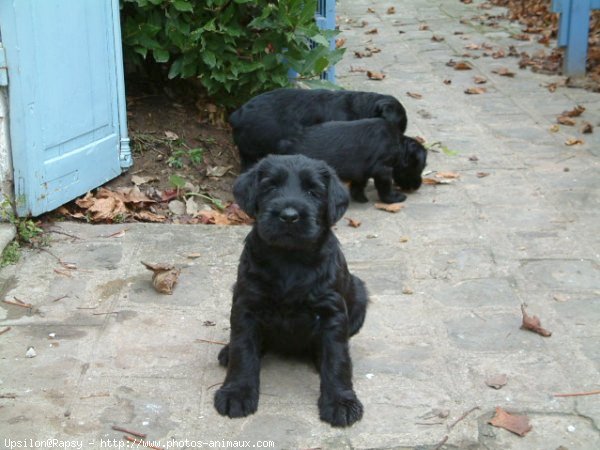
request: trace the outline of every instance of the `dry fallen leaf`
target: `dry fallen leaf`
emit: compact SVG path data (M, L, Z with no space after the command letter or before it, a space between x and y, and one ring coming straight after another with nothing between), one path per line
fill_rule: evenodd
M498 50L492 53L492 58L496 59L503 58L506 56L505 51L502 49L498 49Z
M445 38L441 36L435 35L433 35L431 39L432 41L437 42L441 42L445 40Z
M406 92L407 95L412 98L417 99L422 99L423 96L421 94L412 92Z
M485 77L479 76L475 76L474 78L474 82L477 84L483 84L487 83L487 79Z
M166 217L162 215L153 213L153 212L146 210L141 210L133 213L133 217L138 220L150 222L154 222L159 223L166 221Z
M467 45L466 44L465 49L472 50L478 50L482 47L480 45L473 43L471 43Z
M128 215L128 210L123 201L116 197L99 198L95 199L94 204L90 206L87 210L93 222L121 220Z
M557 118L557 122L560 124L568 126L573 126L576 124L575 120L567 116L558 116Z
M422 31L429 30L429 25L428 25L424 23L419 26L419 30Z
M571 117L577 117L581 115L586 109L586 108L580 105L577 105L576 107L571 110L567 111L565 111L561 114L564 116Z
M511 71L507 68L505 67L501 67L501 68L493 70L492 69L492 73L494 73L500 75L500 76L513 77L515 76L515 73Z
M368 9L367 7L367 12L370 13L375 13L375 10L373 8L369 7Z
M132 175L131 179L132 183L136 185L140 185L145 184L152 181L159 181L158 177L154 176L144 176Z
M569 146L580 145L584 144L584 142L582 139L576 138L570 138L565 141L565 145Z
M367 71L367 75L369 79L374 80L382 80L384 79L386 75L380 72L371 71Z
M172 141L178 140L179 138L179 136L175 133L171 131L165 131L164 133L167 140Z
M560 131L560 128L558 124L555 124L551 126L549 130L550 131L554 133Z
M372 56L372 52L368 51L360 51L358 50L354 52L355 57L360 58L370 57Z
M484 172L477 172L476 174L477 178L482 178L486 177L490 175L490 173Z
M80 198L75 201L75 204L81 208L86 209L92 206L95 202L94 196L93 196L91 192L88 191L84 197Z
M456 173L457 172L443 171L438 171L436 174L437 177L449 179L455 179L460 177L460 174Z
M455 71L456 70L472 70L472 67L470 63L466 61L457 61L453 66Z
M231 225L230 220L228 219L226 214L217 211L211 210L202 210L198 212L197 216L200 220L200 223L206 224L223 225Z
M346 39L344 38L337 38L335 42L336 49L343 47L346 41Z
M382 203L375 203L374 205L376 209L378 209L386 211L392 213L396 213L405 207L406 206L402 203L394 203L390 204Z
M201 210L195 215L199 220L199 222L204 224L227 225L235 225L252 224L254 220L250 217L235 203L231 203L225 207L223 211L207 210Z
M519 34L517 34L510 36L516 40L527 41L531 40L531 36L527 34L523 33Z
M532 429L527 416L512 415L508 413L500 407L496 407L495 415L488 423L496 427L503 428L520 436L524 436Z
M185 257L191 259L195 259L201 256L202 256L202 254L198 252L193 252L191 253L185 254Z
M428 185L445 185L452 184L457 180L455 179L450 179L430 178L426 177L422 179L423 184Z
M381 51L381 49L375 46L366 46L365 49L373 54L382 52Z
M352 227L353 228L357 228L361 226L362 222L357 220L347 217L344 218L348 221L348 226Z
M141 261L142 264L149 270L153 271L152 282L155 290L161 293L167 294L171 294L174 286L180 274L181 270L176 268L172 265L168 264L158 264L148 263Z
M581 133L586 134L592 133L593 131L593 127L591 123L587 122L583 122L581 127L580 129Z
M450 85L452 82L452 80L448 79L444 79L443 82L446 85Z
M378 33L378 29L376 28L372 28L374 29L368 30L364 33L366 34L376 34Z
M129 188L118 188L114 191L102 188L99 189L96 195L98 197L109 197L116 196L120 198L124 203L137 205L147 203L157 203L151 199L141 192L138 186L134 186Z
M387 14L394 14L396 11L394 6L390 6L387 10Z
M541 326L540 319L536 316L529 316L526 311L524 303L522 306L521 304L522 318L522 322L521 329L529 330L537 333L545 337L549 337L552 333Z
M211 167L208 167L206 173L207 176L212 177L221 177L223 176L232 169L233 169L233 166L215 166Z
M467 88L464 92L465 94L474 95L486 93L487 91L485 88L481 87L469 87L471 88Z
M507 384L508 378L506 374L497 374L491 376L484 381L486 385L495 389L500 389Z

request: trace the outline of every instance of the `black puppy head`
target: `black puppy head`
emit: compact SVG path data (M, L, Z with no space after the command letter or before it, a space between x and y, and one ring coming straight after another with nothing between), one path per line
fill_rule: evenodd
M271 245L288 248L301 248L307 244L316 242L335 223L342 217L348 206L349 198L347 191L334 172L326 163L299 155L270 155L259 162L236 180L233 191L235 200L244 211L256 219L255 225L260 236Z
M405 109L398 100L390 96L386 96L375 103L375 116L380 117L393 124L398 128L401 135L405 133L407 125L407 117Z
M421 175L426 165L427 151L423 145L416 140L407 136L403 136L401 143L401 155L398 162L394 167L393 174L394 182L404 190L410 191L418 189L421 185L422 181Z

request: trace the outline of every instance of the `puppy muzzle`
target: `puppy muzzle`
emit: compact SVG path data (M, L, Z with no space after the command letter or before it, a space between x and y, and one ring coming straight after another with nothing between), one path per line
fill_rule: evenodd
M315 241L320 235L320 229L318 218L318 211L313 208L309 205L302 204L302 202L275 202L257 216L257 225L259 233L264 240L270 244L278 247L293 248L301 247L306 244Z

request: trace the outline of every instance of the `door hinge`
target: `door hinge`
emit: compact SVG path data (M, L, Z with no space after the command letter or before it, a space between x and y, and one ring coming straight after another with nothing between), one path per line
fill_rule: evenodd
M8 86L8 75L6 61L4 48L0 42L0 86Z

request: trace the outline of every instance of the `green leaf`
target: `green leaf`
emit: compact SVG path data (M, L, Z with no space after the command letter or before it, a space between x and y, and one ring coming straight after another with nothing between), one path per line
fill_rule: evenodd
M169 179L169 183L173 186L178 189L182 189L185 185L186 184L186 180L182 177L178 175L174 174L175 175L171 175Z
M133 51L140 55L145 59L147 55L147 48L140 46L135 46Z
M329 47L330 43L328 39L327 39L322 35L318 34L311 37L312 41L313 41L318 44L327 47Z
M169 52L163 49L154 49L153 52L153 56L156 62L160 63L164 63L168 61L169 59Z
M206 50L202 52L201 57L207 66L211 68L215 67L217 59L215 54L209 51Z
M171 79L181 76L183 63L183 58L180 57L172 63L170 69L169 68L168 78Z
M314 66L314 71L318 74L322 72L328 67L329 63L327 57L323 56L319 58L318 58Z
M184 0L172 0L172 3L174 7L177 11L186 12L193 12L193 6L188 1Z

